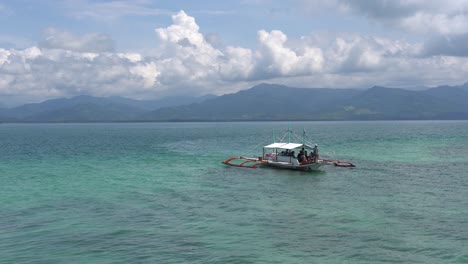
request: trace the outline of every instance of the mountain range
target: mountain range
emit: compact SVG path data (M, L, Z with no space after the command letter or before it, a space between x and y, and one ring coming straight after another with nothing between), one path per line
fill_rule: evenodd
M0 109L0 121L7 122L108 122L131 121L136 120L143 114L160 108L197 103L207 99L215 97L214 95L208 95L200 97L181 96L175 97L169 97L159 100L136 100L117 96L109 97L97 97L83 95L70 98L62 98L49 100L39 103L33 103L7 109Z
M376 86L368 89L296 88L272 84L260 84L249 89L230 94L219 96L210 95L201 97L171 97L152 101L136 100L120 97L105 97L79 96L71 98L62 98L6 109L0 109L0 121L5 122L133 122L142 121L146 122L175 121L259 121L294 120L389 120L468 119L468 83L460 86L441 86L424 90L409 90Z

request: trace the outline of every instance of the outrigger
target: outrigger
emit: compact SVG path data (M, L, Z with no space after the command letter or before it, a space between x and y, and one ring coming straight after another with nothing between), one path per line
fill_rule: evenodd
M221 163L231 166L250 168L256 168L265 165L278 168L294 170L319 170L322 165L331 165L339 167L355 167L355 165L348 161L341 160L327 159L320 158L317 144L308 143L305 138L305 130L302 137L294 133L289 129L278 142L272 143L263 147L263 151L261 156L255 157L235 156L225 160ZM291 143L291 135L303 143ZM288 136L288 142L283 142L286 136ZM309 151L310 155L307 154Z

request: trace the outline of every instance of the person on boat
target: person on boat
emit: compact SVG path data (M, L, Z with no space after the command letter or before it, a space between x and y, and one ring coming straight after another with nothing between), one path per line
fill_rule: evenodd
M316 162L317 162L318 158L319 158L318 149L318 145L316 144L315 143L311 156L313 155L313 161Z
M302 148L298 155L298 157L297 157L299 162L302 163L304 160L304 148Z
M305 150L306 149L302 148L299 153L299 155L304 155L305 151Z
M310 154L311 155L307 157L310 162L315 162L316 153L318 153L318 149L316 149L316 145L315 145Z

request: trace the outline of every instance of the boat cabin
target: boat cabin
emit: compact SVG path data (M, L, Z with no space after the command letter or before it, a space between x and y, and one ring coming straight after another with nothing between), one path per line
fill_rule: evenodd
M294 143L273 143L263 147L263 159L268 161L272 163L287 164L294 166L298 166L312 163L316 162L316 158L315 160L313 154L314 147L306 144Z

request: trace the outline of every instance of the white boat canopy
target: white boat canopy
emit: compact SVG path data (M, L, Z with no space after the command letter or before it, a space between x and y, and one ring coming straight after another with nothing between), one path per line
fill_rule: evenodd
M306 149L313 149L313 147L306 144L292 143L273 143L271 144L263 147L266 148L273 148L286 149L290 150L304 147Z
M273 143L271 144L263 147L266 148L280 148L282 146L288 144L286 143Z

